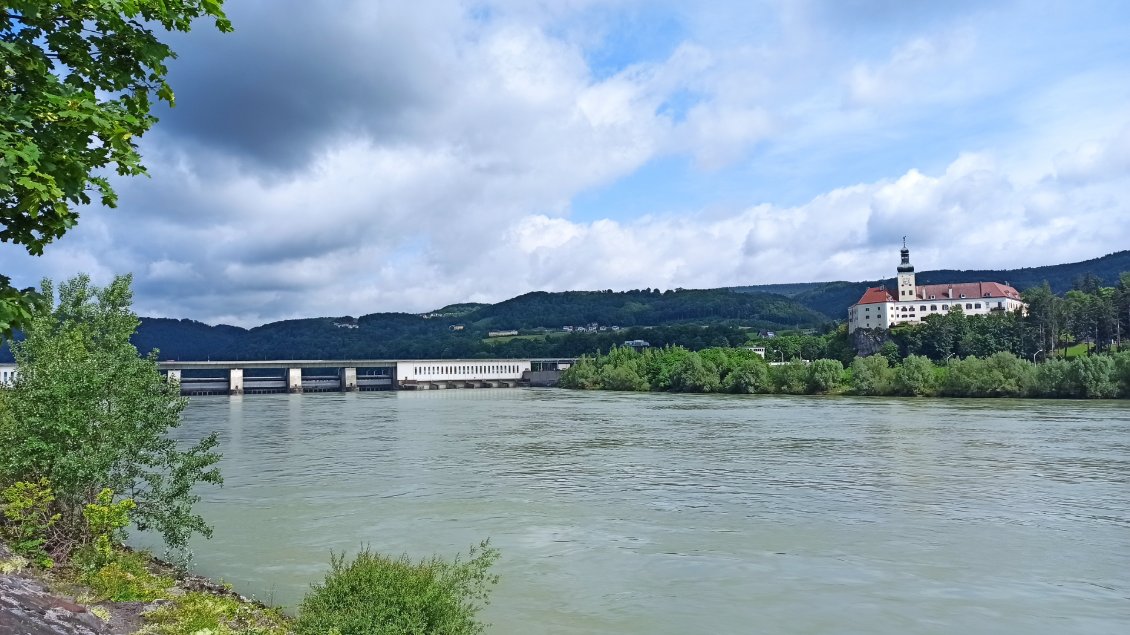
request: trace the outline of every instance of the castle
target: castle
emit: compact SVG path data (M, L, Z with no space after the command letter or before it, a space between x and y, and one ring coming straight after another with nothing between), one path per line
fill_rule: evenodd
M848 333L860 328L887 328L904 323L920 323L927 315L944 314L959 306L965 315L979 315L1027 308L1019 292L1009 285L993 282L958 283L923 285L916 285L914 267L910 263L910 255L904 239L900 264L897 269L897 298L883 286L868 288L859 300L848 309Z

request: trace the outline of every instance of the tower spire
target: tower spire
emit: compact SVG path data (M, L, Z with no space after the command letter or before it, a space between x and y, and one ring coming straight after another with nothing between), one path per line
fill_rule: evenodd
M903 238L903 245L900 252L901 258L901 262L897 269L899 273L911 273L914 271L914 267L910 263L910 253L906 243L906 235Z

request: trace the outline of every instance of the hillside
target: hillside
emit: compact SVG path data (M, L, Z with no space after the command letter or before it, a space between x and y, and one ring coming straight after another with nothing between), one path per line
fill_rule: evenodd
M842 318L847 307L858 299L867 287L882 284L894 287L894 279L875 281L776 284L711 290L665 290L530 292L496 304L463 303L449 305L426 314L378 313L359 317L315 318L275 322L249 329L225 325L213 326L187 319L143 318L133 343L142 351L159 349L161 359L244 359L423 358L556 356L571 357L631 339L646 339L654 345L679 344L692 348L744 342L747 329L817 328ZM962 282L984 280L1006 281L1022 290L1047 282L1060 294L1085 274L1094 274L1106 285L1115 285L1120 272L1130 271L1130 250L1082 262L1011 270L943 270L918 272L919 283ZM503 340L486 337L490 330L519 330L525 337ZM564 335L562 327L601 325L608 330ZM7 349L0 349L0 362L12 359Z
M952 282L998 281L1008 283L1021 291L1038 286L1047 280L1054 293L1061 294L1071 289L1074 282L1087 274L1096 275L1105 286L1116 286L1121 272L1130 271L1130 249L1097 258L1075 263L1003 270L938 270L917 272L917 284L934 284ZM742 293L777 293L790 298L803 306L834 320L843 319L846 309L857 300L868 287L883 284L891 288L895 286L894 276L884 280L853 282L840 281L830 282L758 285L731 288Z
M425 314L384 313L350 317L286 320L248 329L224 325L212 326L188 320L144 318L133 341L140 351L158 349L161 359L220 359L446 358L488 356L574 356L639 337L658 345L669 343L695 347L745 342L745 332L736 327L763 329L816 328L828 321L823 315L783 296L766 293L737 293L727 290L678 290L609 291L531 292L494 305L470 304L451 305ZM516 330L535 337L511 341L494 341L486 336L491 330ZM606 327L593 333L563 335L562 327L595 325Z

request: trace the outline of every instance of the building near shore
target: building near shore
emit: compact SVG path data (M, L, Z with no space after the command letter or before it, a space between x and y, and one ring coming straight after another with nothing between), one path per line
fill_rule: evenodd
M1006 283L992 282L953 283L916 285L914 267L910 263L909 250L904 242L901 252L901 262L897 269L897 287L893 293L884 286L868 288L859 301L848 308L848 328L849 334L860 328L871 329L888 329L899 324L920 322L930 315L945 314L958 308L967 315L986 315L991 313L1024 310L1026 306L1017 290Z
M9 386L13 385L15 381L17 370L15 363L0 363L0 387Z

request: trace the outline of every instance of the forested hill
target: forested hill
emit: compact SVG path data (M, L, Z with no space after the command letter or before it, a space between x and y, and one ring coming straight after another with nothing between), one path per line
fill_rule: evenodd
M656 344L679 343L693 347L743 343L746 335L736 327L760 329L818 328L828 321L823 315L781 295L762 293L737 293L727 290L645 290L618 292L532 292L494 305L472 304L451 305L422 315L397 313L281 321L249 329L223 325L211 326L189 320L144 318L133 342L142 351L159 349L161 359L224 359L445 358L487 356L574 356L639 337ZM489 331L515 331L536 336L531 339L488 338ZM565 335L562 328L595 325L606 328L593 333Z
M972 282L985 281L1006 282L1021 291L1041 285L1047 281L1054 293L1061 294L1071 289L1078 280L1089 274L1095 276L1106 286L1116 286L1120 273L1130 271L1130 250L1124 250L1098 258L1074 263L1005 270L939 270L916 272L917 284L936 284L952 282ZM789 297L804 306L835 320L843 319L847 308L859 299L866 288L883 284L893 289L896 281L892 278L872 281L776 284L734 287L735 292L773 293ZM896 263L892 263L892 271Z

